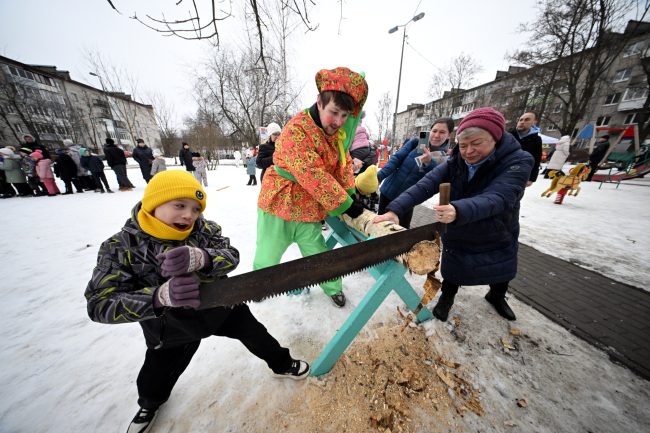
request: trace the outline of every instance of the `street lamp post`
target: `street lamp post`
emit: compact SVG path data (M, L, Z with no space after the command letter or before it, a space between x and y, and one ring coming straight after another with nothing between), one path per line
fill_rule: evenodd
M117 129L117 126L114 117L113 117L110 103L101 75L94 72L89 72L90 75L99 78L101 88L107 103L108 112L118 144L122 144L121 143ZM108 128L105 122L106 133L109 135Z
M388 33L391 34L397 31L401 26L403 29L403 37L400 60L400 66L399 71L397 92L396 99L395 110L393 118L392 137L392 141L391 154L395 151L396 145L396 121L399 101L401 82L403 59L404 48L406 35L406 28L409 23L417 21L424 17L424 12L422 12L412 18L404 24L396 26L390 29Z

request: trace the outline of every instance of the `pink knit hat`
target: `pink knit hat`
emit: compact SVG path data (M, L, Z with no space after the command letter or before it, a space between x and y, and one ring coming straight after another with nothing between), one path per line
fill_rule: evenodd
M471 127L477 127L487 131L493 136L496 141L499 141L502 137L505 130L505 125L506 123L503 114L491 107L481 107L470 112L460 123L457 129L457 136L465 129Z
M31 152L30 157L38 159L43 159L43 155L41 150L39 148L32 153Z

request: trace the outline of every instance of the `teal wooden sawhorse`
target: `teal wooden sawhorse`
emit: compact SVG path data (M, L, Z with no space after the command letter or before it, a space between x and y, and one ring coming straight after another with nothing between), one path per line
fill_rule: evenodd
M391 291L395 291L405 303L411 311L415 311L420 301L420 297L404 277L407 268L395 261L391 260L368 269L369 273L374 277L376 281L359 304L312 364L310 376L318 376L328 373L336 362ZM328 217L326 220L332 231L325 241L330 250L338 243L345 246L357 243L368 238L348 226L338 218ZM417 315L418 321L423 322L433 317L430 311L423 307Z

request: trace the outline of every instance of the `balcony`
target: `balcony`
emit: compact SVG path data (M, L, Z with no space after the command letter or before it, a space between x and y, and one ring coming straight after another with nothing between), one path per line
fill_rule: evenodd
M619 111L629 111L638 110L642 108L646 100L646 98L639 98L641 99L636 99L620 102L617 107L618 112Z

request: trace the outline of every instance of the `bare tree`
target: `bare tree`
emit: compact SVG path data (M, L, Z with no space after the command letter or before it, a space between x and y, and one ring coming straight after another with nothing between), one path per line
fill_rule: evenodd
M379 142L383 142L384 138L388 137L391 132L390 129L393 114L391 110L392 103L392 99L390 95L390 91L383 94L378 102L377 111L375 114L375 116L378 126L378 137Z
M140 18L136 12L130 17L147 27L166 36L174 36L189 40L209 40L215 46L220 46L220 36L219 24L233 16L233 2L224 0L220 1L215 0L199 2L192 0L191 9L186 17L169 17L162 13L160 18L155 18L149 14L144 14L145 18ZM264 1L260 0L247 0L244 4L246 13L251 15L251 23L254 23L258 57L261 67L268 72L267 57L267 43L264 30L265 22L263 12ZM306 31L314 31L317 27L310 22L309 16L310 8L316 4L313 0L279 0L278 4L281 9L299 18ZM120 13L115 4L116 0L106 0L116 12ZM176 0L175 7L182 7L183 0Z
M178 150L178 143L179 133L178 129L173 123L174 117L175 117L173 105L166 99L164 95L158 92L149 93L148 99L154 108L154 116L160 133L162 150L165 155L176 155Z
M236 136L252 145L257 145L259 128L275 119L285 108L286 98L295 99L294 95L287 95L277 83L282 81L283 73L281 63L269 62L267 71L258 64L259 53L251 46L239 54L225 50L215 52L212 58L206 66L206 70L197 79L196 85L198 100L213 108L219 117L224 134L228 136Z
M452 59L449 64L439 70L432 76L429 88L429 96L436 99L441 98L445 90L464 89L472 85L475 79L477 74L483 70L482 66L474 59L469 55L461 52L458 56Z
M137 108L135 104L131 103L132 100L138 98L138 79L127 70L113 64L100 53L96 52L86 51L85 56L87 61L94 74L98 76L103 91L107 93L110 106L108 110L114 110L118 118L118 122L117 127L123 129L129 134L131 143L135 143L136 137L136 126Z
M519 63L530 67L537 66L534 73L529 78L529 87L536 86L534 107L545 119L546 123L554 125L561 133L571 135L579 121L585 116L591 100L600 86L605 84L607 72L628 40L627 36L614 32L623 28L630 14L637 4L637 0L544 0L539 7L537 18L534 22L522 25L522 30L531 32L528 48L515 53L511 58ZM561 107L557 114L548 114L548 105L559 103ZM641 13L641 19L646 16L648 9L647 5Z
M638 132L639 143L644 143L646 139L650 136L650 97L646 97L644 104L641 109L637 112L636 117ZM650 48L647 48L643 54L641 61L646 77L646 79L644 88L637 89L639 90L647 92L650 87Z

